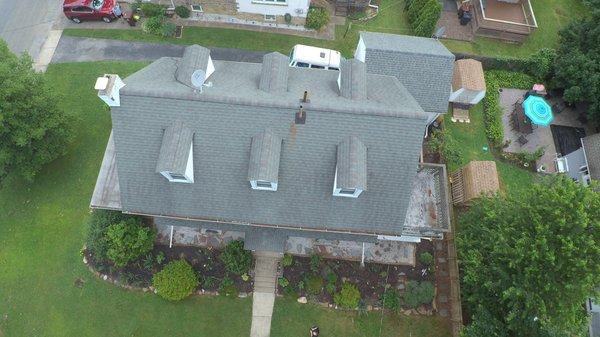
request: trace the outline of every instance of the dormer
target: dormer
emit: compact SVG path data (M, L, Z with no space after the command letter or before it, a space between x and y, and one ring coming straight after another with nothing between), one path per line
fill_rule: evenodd
M126 86L119 76L114 74L105 74L104 76L97 78L95 85L95 89L98 90L98 96L109 106L120 106L120 89Z
M160 151L156 168L156 172L159 173L171 182L190 183L194 183L193 166L193 134L192 130L185 126L183 122L177 121L164 130Z
M337 153L337 160L333 192L333 196L358 198L361 193L367 190L367 149L363 142L355 136L349 136L338 144Z
M210 50L204 47L197 45L192 45L185 48L183 55L178 64L176 73L175 75L178 82L195 89L201 89L207 80L215 70L213 62L210 56Z
M278 185L278 180L279 166L282 142L282 138L276 135L269 129L268 129L252 137L248 173L248 179L252 189L257 190L277 191Z
M363 100L367 99L367 75L365 63L355 59L343 60L341 63L340 72L338 76L338 86L341 96L353 100Z
M264 55L261 70L261 76L259 86L260 90L271 93L282 93L288 91L289 62L286 56L278 52L275 52Z

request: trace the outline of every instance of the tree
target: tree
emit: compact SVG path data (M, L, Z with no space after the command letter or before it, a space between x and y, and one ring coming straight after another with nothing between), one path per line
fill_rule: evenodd
M567 102L574 103L589 103L588 118L594 121L596 125L600 125L600 44L596 42L600 40L600 26L596 23L600 22L600 10L594 10L592 14L572 23L560 32L560 44L554 66L555 75L553 81L554 86L564 88L564 97ZM600 0L593 0L599 3Z
M19 57L10 52L6 44L0 40L0 183L12 172L30 181L43 166L65 153L67 145L72 138L72 132L69 115L59 108L56 94L45 80L44 75L33 70L31 58L27 55Z
M118 223L110 225L107 229L106 233L107 243L107 249L106 254L108 259L112 261L116 267L120 268L124 267L130 262L144 255L152 250L156 234L154 230L142 225L141 219L137 218L128 218Z
M517 196L484 198L473 204L460 220L461 228L458 239L462 278L462 297L469 312L473 315L474 324L465 330L466 336L578 336L585 330L586 316L583 304L600 282L600 197L598 193L561 175L535 185Z

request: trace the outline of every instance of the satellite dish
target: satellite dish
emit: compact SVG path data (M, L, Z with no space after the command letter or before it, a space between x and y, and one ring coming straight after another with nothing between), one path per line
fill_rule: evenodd
M191 76L191 82L193 86L199 89L203 86L206 79L206 73L203 69L198 69L193 72Z

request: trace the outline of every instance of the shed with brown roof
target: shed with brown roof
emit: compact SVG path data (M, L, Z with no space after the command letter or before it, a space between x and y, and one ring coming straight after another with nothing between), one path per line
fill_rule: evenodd
M485 97L486 89L484 74L481 62L473 59L463 59L455 61L452 88L452 92L450 96L450 102L466 105L473 105L478 103Z
M495 161L471 161L465 166L452 174L452 195L454 204L463 204L468 202L483 195L491 195L499 191L499 181Z

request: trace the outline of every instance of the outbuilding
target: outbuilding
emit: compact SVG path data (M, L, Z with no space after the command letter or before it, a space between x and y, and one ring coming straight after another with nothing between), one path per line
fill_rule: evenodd
M495 161L471 161L462 168L452 173L451 178L453 204L458 205L465 204L472 200L481 196L492 195L498 192L500 187L496 165Z

